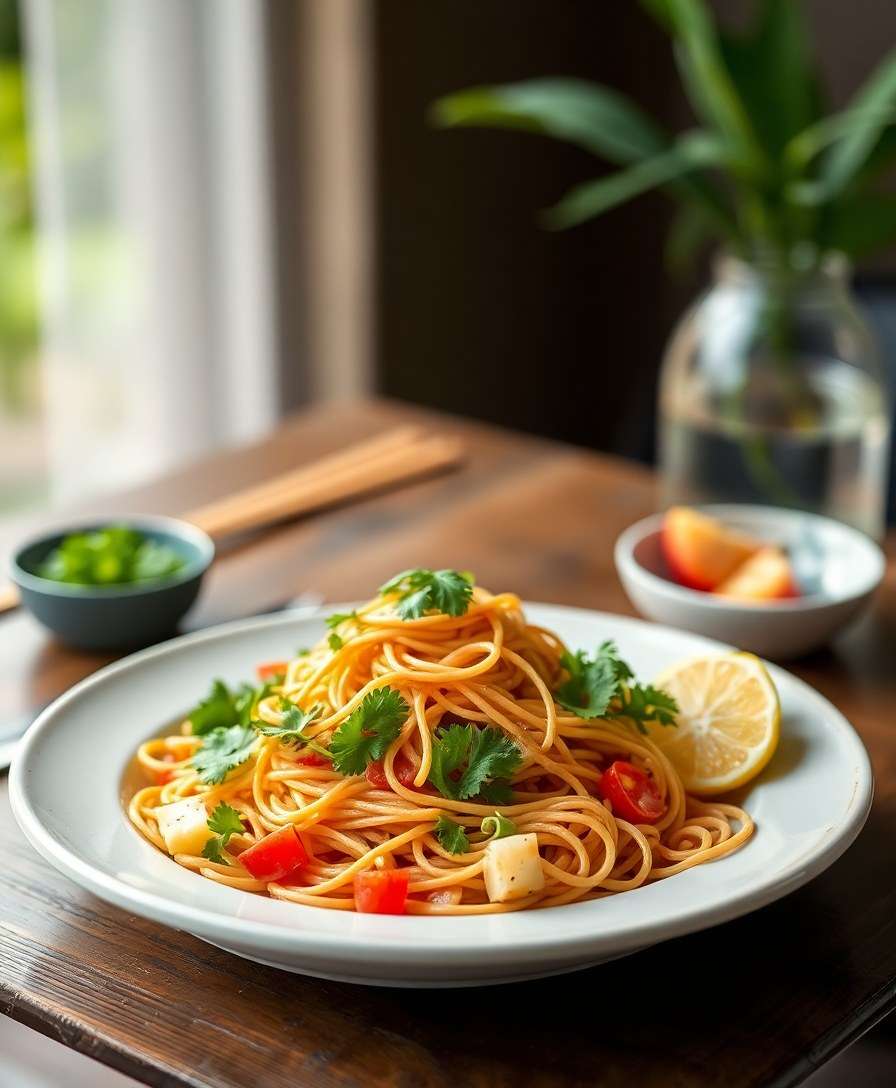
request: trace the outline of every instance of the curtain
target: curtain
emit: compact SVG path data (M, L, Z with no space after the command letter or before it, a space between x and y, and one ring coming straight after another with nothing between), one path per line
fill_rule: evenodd
M142 481L222 444L249 440L269 428L279 413L274 219L264 4L253 0L30 0L25 7L29 113L40 242L41 370L48 473L53 502Z

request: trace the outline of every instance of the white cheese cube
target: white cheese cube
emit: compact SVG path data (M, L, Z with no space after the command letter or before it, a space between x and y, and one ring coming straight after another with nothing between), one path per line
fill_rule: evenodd
M195 855L200 855L211 834L207 824L208 816L202 796L193 796L155 809L154 813L160 833L170 854L181 853Z
M538 848L537 837L534 833L510 836L489 842L485 850L483 877L490 902L506 902L523 898L544 888L544 878Z

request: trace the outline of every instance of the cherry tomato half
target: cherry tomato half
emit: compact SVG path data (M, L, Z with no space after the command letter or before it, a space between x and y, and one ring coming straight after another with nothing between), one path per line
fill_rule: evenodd
M311 767L323 767L329 765L330 761L324 756L312 750L304 750L296 757L295 762L299 765Z
M402 786L409 789L414 788L414 780L418 771L407 757L399 753L392 764L395 775ZM368 764L365 772L368 782L377 789L386 790L390 789L382 760L374 760Z
M405 914L408 891L409 875L407 871L398 869L380 870L373 869L361 872L354 878L354 888L355 908L360 913L393 914Z
M665 806L655 783L643 770L626 761L615 761L604 771L599 784L599 791L602 797L613 805L613 813L622 819L635 824L654 823L665 813Z
M256 668L257 676L260 681L265 681L285 674L288 666L288 662L282 661L276 661L259 664Z

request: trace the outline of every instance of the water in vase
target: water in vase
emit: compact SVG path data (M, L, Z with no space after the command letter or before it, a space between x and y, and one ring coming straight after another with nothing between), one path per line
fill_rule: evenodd
M801 360L800 385L805 411L791 408L787 426L770 411L754 410L764 395L761 387L743 395L745 411L707 409L706 400L690 383L666 383L661 399L660 450L666 502L690 503L715 501L762 503L801 508L833 516L879 539L884 527L889 446L889 418L881 386L838 359ZM757 425L755 419L771 420Z

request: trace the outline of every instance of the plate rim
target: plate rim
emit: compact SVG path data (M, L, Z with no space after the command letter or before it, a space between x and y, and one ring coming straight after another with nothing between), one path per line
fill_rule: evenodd
M61 695L40 713L21 740L10 771L9 790L13 815L29 842L43 858L78 885L121 908L169 926L213 937L238 946L333 961L362 952L368 965L394 965L397 958L408 968L432 966L435 960L453 969L481 961L484 936L474 932L484 919L513 918L515 914L450 917L471 930L468 942L460 947L438 940L440 918L363 916L365 932L330 932L243 918L177 901L170 896L143 889L98 868L52 837L29 799L27 778L31 753L73 702L111 678L199 643L225 640L234 635L316 619L343 604L328 605L311 616L305 608L298 616L289 611L232 621L177 637L133 653L94 672ZM783 869L712 906L683 904L674 916L645 921L633 912L634 920L583 935L578 926L565 933L562 926L547 927L547 932L516 935L488 945L488 958L493 964L550 961L575 953L583 956L645 945L708 928L754 911L803 886L833 864L852 845L866 821L873 801L874 781L870 761L861 737L844 715L814 687L778 666L769 664L772 675L783 674L811 701L823 703L827 715L854 748L856 777L851 804L832 837L811 847L809 860L795 858ZM621 614L547 602L523 601L524 609L548 609L597 622L606 619L677 636L716 652L732 649L722 642ZM592 908L599 900L519 914L530 916ZM283 903L284 908L317 913L321 908ZM659 882L625 893L632 896L666 883ZM233 889L222 889L239 896L252 894ZM352 920L360 916L344 912Z

